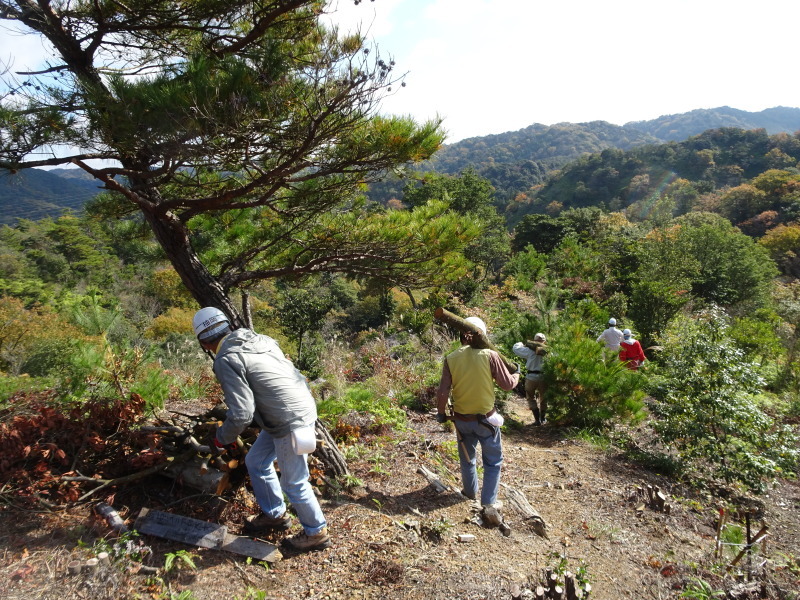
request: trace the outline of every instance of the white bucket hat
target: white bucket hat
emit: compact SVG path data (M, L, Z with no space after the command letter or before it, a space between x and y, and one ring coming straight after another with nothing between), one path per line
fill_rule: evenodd
M486 336L487 330L486 326L483 320L477 317L467 317L464 321L472 325L481 331Z

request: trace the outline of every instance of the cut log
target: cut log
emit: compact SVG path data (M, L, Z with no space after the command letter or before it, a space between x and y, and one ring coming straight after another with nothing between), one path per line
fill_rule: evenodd
M564 575L564 587L566 600L580 600L583 596L582 591L576 582L574 575L570 572L566 572Z
M452 327L462 333L468 333L473 335L472 340L469 345L474 348L487 349L493 350L497 352L509 373L518 373L520 369L519 365L513 361L503 356L497 348L491 343L486 335L476 327L472 325L463 319L441 307L435 309L434 314L434 318Z
M99 516L103 518L112 530L119 534L127 533L129 531L123 520L115 509L105 502L100 502L95 505L94 510Z
M543 518L533 508L528 501L524 494L516 490L501 482L501 486L505 489L505 497L509 506L521 515L524 523L536 534L546 539L550 539L547 533L547 526Z
M535 600L544 600L546 597L545 593L545 589L544 587L540 585L535 588L534 592L534 596Z
M177 480L186 486L204 493L219 495L226 490L229 484L229 474L214 468L209 468L208 461L199 456L194 456L188 461L175 465L171 465L163 471L164 475Z

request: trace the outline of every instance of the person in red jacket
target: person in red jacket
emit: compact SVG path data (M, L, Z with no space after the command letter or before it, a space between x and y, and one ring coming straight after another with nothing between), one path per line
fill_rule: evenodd
M619 357L622 362L626 364L629 369L636 370L643 364L645 357L643 350L639 341L633 338L630 329L623 329L623 340L621 340Z

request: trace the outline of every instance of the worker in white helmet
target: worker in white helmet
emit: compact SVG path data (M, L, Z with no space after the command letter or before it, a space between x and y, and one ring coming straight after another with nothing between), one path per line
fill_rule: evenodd
M545 397L546 387L544 377L544 358L548 351L547 342L545 334L540 332L535 334L534 338L525 342L518 342L513 345L512 350L516 355L526 360L525 394L530 408L534 416L534 426L540 426L546 424L547 402Z
M246 518L244 533L258 535L271 530L290 529L292 520L283 497L287 496L303 528L302 532L286 539L285 543L292 549L303 551L327 548L331 543L324 515L310 483L307 462L308 447L300 454L298 438L314 427L317 417L316 404L304 377L285 356L274 339L245 328L233 329L227 316L219 308L207 307L195 313L192 326L201 346L214 357L213 370L222 388L228 409L225 421L213 434L211 444L220 450L234 443L243 430L254 422L262 429L245 458L255 498L263 513ZM279 479L274 465L276 459L280 470Z
M496 350L476 348L470 345L476 335L471 332L461 334L461 347L445 357L439 386L437 392L437 419L441 422L451 419L455 425L463 486L462 495L473 500L477 498L479 484L478 480L476 450L480 443L484 471L480 496L484 521L492 526L500 525L502 518L498 511L499 505L497 500L503 457L500 427L504 421L495 408L495 383L503 390L511 390L518 384L519 372L510 374ZM487 331L485 323L479 317L468 317L464 321L486 336ZM447 415L447 403L452 393L453 415Z

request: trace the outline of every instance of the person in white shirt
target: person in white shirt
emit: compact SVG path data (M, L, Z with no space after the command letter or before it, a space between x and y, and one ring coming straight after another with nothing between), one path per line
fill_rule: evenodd
M547 406L545 397L546 387L543 375L543 365L544 357L547 353L546 336L542 333L536 333L532 341L515 343L512 350L516 355L526 359L526 369L525 388L526 398L534 416L534 425L538 426L546 424L546 412Z
M620 344L624 338L622 331L616 328L616 318L611 318L608 322L608 328L603 331L597 339L597 342L603 342L608 350L615 352L620 351Z

